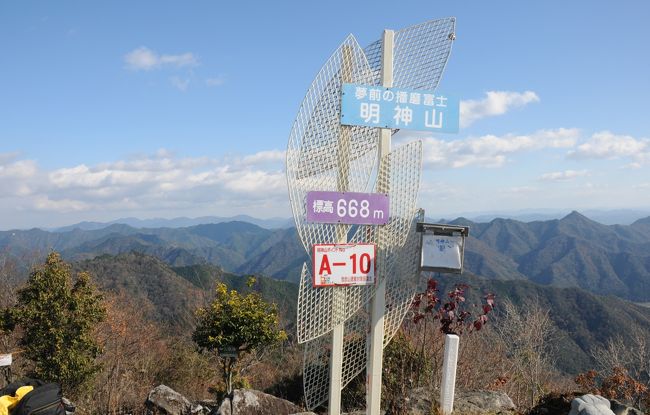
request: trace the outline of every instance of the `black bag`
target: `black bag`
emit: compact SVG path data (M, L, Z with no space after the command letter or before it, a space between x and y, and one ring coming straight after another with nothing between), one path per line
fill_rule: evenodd
M0 389L0 396L8 395L11 396L15 396L16 391L21 387L26 386L31 386L35 389L45 384L43 381L29 378L24 378L18 381L13 382L6 386L2 389Z
M53 383L45 383L39 380L27 379L12 383L0 391L0 395L5 394L14 395L16 390L22 386L33 386L34 388L31 392L27 393L10 412L10 415L65 415L66 413L62 401L62 393L60 385Z

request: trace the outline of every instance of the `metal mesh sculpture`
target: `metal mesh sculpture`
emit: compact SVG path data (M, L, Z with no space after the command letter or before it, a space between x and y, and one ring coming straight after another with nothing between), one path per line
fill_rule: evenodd
M397 254L397 259L393 264L392 275L405 278L387 278L387 297L385 322L384 347L388 344L401 324L404 317L409 309L415 292L418 272L418 262L413 260L418 257L420 248L418 243L419 237L415 232L416 223L424 220L423 211L418 210L413 216L406 243ZM303 362L303 369L305 401L308 408L314 408L327 401L327 390L329 383L329 368L330 350L328 336L322 336L314 340L306 343ZM365 369L368 352L366 338L369 322L369 314L365 308L360 308L354 316L345 322L344 357L344 363L342 377L342 387L344 387Z
M368 352L367 337L369 314L365 307L374 295L377 286L354 286L327 288L313 288L311 274L312 246L317 243L374 243L377 247L377 282L385 280L387 285L386 300L384 346L388 343L400 325L413 297L418 276L418 239L415 232L415 223L423 220L423 212L416 209L422 158L421 142L414 142L398 148L382 158L378 166L378 133L372 128L340 125L341 83L379 84L381 65L381 41L374 42L363 51L351 34L329 58L314 80L300 108L291 132L287 152L287 176L292 210L299 236L309 256L309 261L303 265L298 304L297 333L299 343L306 343L304 359L304 383L307 408L314 408L327 400L329 380L330 343L327 334L337 325L344 324L342 388L364 369ZM394 87L436 90L451 49L455 19L449 18L427 22L395 32L394 57ZM385 226L306 223L306 196L309 191L320 190L362 192L373 190L378 191L390 190L390 219Z

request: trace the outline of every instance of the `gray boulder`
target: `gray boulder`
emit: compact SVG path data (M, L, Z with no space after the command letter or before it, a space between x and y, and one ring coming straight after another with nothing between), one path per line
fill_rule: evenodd
M454 401L454 413L458 413L470 415L488 414L501 415L512 415L516 413L516 408L511 398L505 393L493 391L473 391L469 392L457 392Z
M511 415L516 413L516 408L513 402L505 393L490 391L474 391L472 392L456 392L454 402L454 413L473 415L487 414L494 415ZM435 412L439 406L439 391L434 391L424 388L416 388L411 391L405 399L404 408L410 415L427 415Z
M644 413L638 409L628 406L622 403L615 400L610 400L612 413L613 411L615 415L644 415Z
M149 392L147 399L145 402L149 414L176 415L192 415L192 405L184 396L165 385L160 385Z
M570 415L615 415L613 411L610 408L610 401L603 397L598 395L587 394L572 400Z
M410 415L427 415L431 413L433 408L438 406L438 404L434 398L434 395L438 396L427 389L420 387L411 390L405 399L404 406Z
M215 415L288 415L303 412L301 408L290 402L285 400L259 391L247 389L239 389L233 391L232 398L226 398L221 404Z

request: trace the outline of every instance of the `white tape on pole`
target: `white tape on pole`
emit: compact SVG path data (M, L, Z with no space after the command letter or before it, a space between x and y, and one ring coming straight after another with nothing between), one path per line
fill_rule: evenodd
M454 400L457 363L459 343L459 336L447 334L445 338L445 344L443 365L442 374L442 382L440 398L442 415L449 415L452 413Z

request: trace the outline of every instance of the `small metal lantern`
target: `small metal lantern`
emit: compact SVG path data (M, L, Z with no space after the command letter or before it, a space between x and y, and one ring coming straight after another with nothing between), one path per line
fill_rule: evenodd
M420 271L428 271L461 274L463 268L465 239L469 234L469 226L463 226L422 223L417 223L417 231L421 234Z

